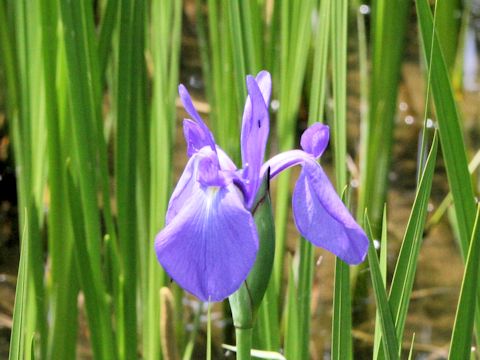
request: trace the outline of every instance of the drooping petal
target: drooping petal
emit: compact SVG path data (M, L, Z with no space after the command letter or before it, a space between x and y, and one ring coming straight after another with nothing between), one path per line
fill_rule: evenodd
M193 119L193 123L198 126L192 126L191 124L187 124L187 130L184 126L184 133L188 146L190 141L195 144L197 149L202 147L208 145L215 151L215 143L213 135L204 122L196 110L194 106L190 96L187 90L184 85L180 84L178 88L179 94L184 107L187 112ZM201 139L202 144L198 143ZM191 140L190 136L194 136ZM192 150L191 148L186 151ZM184 124L185 127L185 121Z
M303 164L306 161L312 160L312 156L304 151L300 150L289 150L276 155L263 164L261 170L260 175L261 179L265 174L268 169L270 169L270 174L271 180L278 175L278 174L287 169L294 166Z
M318 158L322 155L328 144L329 140L329 126L319 123L315 123L305 130L301 137L301 146L303 150L312 155L316 158Z
M305 130L301 138L301 145L303 150L292 150L281 153L273 157L263 164L260 173L260 177L263 177L267 170L270 169L270 175L272 179L280 173L290 167L303 164L304 162L319 158L322 154L327 146L329 141L329 127L320 123L315 123Z
M368 247L368 240L366 234L353 218L339 197L320 165L313 160L304 163L300 177L297 182L293 195L293 209L295 222L298 229L303 236L315 245L324 248L333 253L347 263L352 264L357 264L363 261L366 255Z
M230 185L226 187L209 187L195 186L189 200L189 206L185 206L161 232L156 236L155 247L157 257L167 273L183 288L204 301L220 301L227 297L239 288L247 276L254 263L258 249L258 237L252 216L245 207L234 185Z
M259 174L264 155L269 132L269 120L268 105L271 89L271 78L268 72L263 71L258 74L256 79L251 76L247 76L247 87L249 96L247 98L244 110L241 135L241 143L242 163L244 171L243 176L247 181L247 188L249 191L249 197L248 202L251 202L258 187L260 179Z

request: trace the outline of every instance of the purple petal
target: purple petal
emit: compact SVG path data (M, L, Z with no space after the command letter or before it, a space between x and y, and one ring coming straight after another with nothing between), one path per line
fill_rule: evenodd
M263 164L260 174L260 178L263 177L268 168L270 168L270 176L273 178L283 171L293 166L302 164L305 162L309 162L321 156L328 144L329 138L329 127L320 123L315 123L305 130L301 138L301 145L304 151L300 150L292 150L281 153L273 157Z
M352 264L357 264L363 261L366 255L368 246L368 240L365 233L353 218L339 197L320 165L313 161L307 161L304 165L293 194L293 209L296 226L304 237L315 245L324 248L333 253L347 263Z
M184 126L184 134L188 145L191 143L196 145L196 149L209 145L215 152L215 143L213 135L205 124L196 110L194 106L190 96L185 86L181 84L178 88L180 97L184 107L188 114L193 118L193 122L198 126L193 127L191 124L187 124L187 130ZM187 151L194 150L189 147ZM203 146L202 145L198 142L202 141ZM191 135L194 138L190 138ZM185 127L185 121L184 124Z
M318 158L322 155L328 144L329 140L329 126L319 123L315 123L305 130L301 137L301 146L303 150L312 155L316 158Z
M255 79L262 94L265 103L268 109L271 93L271 76L269 72L264 70L261 70L257 75Z
M217 145L216 147L216 151L218 156L219 163L222 170L235 171L237 170L236 166L226 153Z
M228 176L228 171L226 174L219 168L220 164L216 153L211 150L210 147L204 147L193 154L189 160L173 192L169 202L166 217L167 225L180 212L184 205L189 203L192 192L198 181L202 182L205 185L211 185L224 186L231 183L231 176ZM225 154L221 156L228 157Z
M197 181L205 187L213 186L216 187L224 187L231 183L231 176L229 176L228 172L225 173L220 169L218 159L216 155L212 156L200 157L198 162L197 173Z
M255 261L258 245L258 237L252 216L245 208L241 199L234 185L222 188L196 186L189 199L189 206L183 207L181 211L156 237L155 246L157 257L167 273L183 288L204 301L221 301L237 290L246 278Z
M244 171L243 176L247 181L248 196L247 203L252 201L259 184L260 179L259 175L265 152L269 131L269 120L268 105L271 88L271 80L269 72L263 71L258 74L256 79L251 76L247 76L247 87L249 95L247 98L244 111L242 124L241 141L242 163Z
M288 168L296 165L300 165L307 161L312 161L313 159L312 155L309 154L304 151L300 150L290 150L276 155L263 164L260 173L260 178L262 178L270 167L270 178L272 179L280 173Z
M203 128L199 124L192 120L188 119L184 119L183 124L183 130L185 139L187 146L187 153L188 157L190 157L201 149L206 146L210 146L210 140L208 134L205 133Z
M198 161L197 156L193 155L189 160L181 176L180 177L169 201L168 207L166 215L166 224L169 224L173 219L180 211L184 206L185 204L190 198L196 183L195 175Z

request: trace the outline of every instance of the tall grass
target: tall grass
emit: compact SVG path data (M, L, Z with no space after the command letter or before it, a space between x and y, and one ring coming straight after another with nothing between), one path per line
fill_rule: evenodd
M478 277L478 218L462 128L462 121L450 78L462 53L462 24L448 14L460 6L466 19L472 9L454 0L440 0L434 9L427 0L399 1L372 0L366 9L372 10L369 24L359 12L359 2L323 0L206 0L96 1L40 0L36 2L4 0L0 1L0 60L5 79L6 113L17 171L21 251L10 348L10 359L69 359L78 357L79 315L86 313L89 345L94 359L160 359L193 358L203 328L202 315L207 306L201 306L191 315L184 304L185 293L170 282L157 261L153 247L154 236L162 229L169 198L175 181L172 161L178 127L176 101L181 59L182 23L195 5L195 20L206 98L210 105L208 120L218 143L239 165L241 116L246 96L245 76L265 69L273 73L270 152L297 147L299 128L318 121L330 124L333 183L367 231L371 242L366 266L353 270L336 258L333 279L322 279L333 284L332 324L320 324L331 331L330 357L337 359L355 359L358 350L351 336L356 325L351 303L362 293L355 290L357 274L367 271L371 276L367 284L375 297L376 320L372 358L400 359L408 313L424 234L437 157L443 156L453 201L454 228L458 230L460 250L466 264L449 356L470 356L472 333L480 328ZM274 186L276 247L273 273L254 328L253 349L266 358L309 359L312 355L312 299L317 253L309 242L294 238L293 252L287 233L291 193L290 173L283 174ZM422 148L428 156L418 165L419 175L414 200L398 254L387 254L389 214L398 206L387 202L399 87L406 32L412 12L417 18L428 95L425 104L438 127L433 136L425 126ZM361 78L360 145L358 156L349 153L347 130L354 125L348 115L349 41L357 42L356 60ZM217 338L232 339L228 325L220 336L208 321L207 357L213 356ZM350 154L358 165L358 175L347 166ZM373 245L381 237L379 258ZM396 259L394 269L389 269L387 258ZM349 187L351 180L359 180L359 189Z

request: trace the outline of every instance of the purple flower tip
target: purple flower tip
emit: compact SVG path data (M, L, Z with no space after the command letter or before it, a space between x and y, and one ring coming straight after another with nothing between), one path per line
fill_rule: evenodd
M301 146L304 151L312 155L316 158L318 158L322 155L328 144L329 140L329 126L319 123L315 123L305 130L301 138Z

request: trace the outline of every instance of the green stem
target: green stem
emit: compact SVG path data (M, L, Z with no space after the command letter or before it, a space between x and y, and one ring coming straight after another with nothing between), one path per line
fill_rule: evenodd
M253 329L251 328L235 328L236 336L236 341L237 355L236 360L250 360L251 358L252 339Z
M211 360L211 304L212 303L208 302L207 313L207 319L208 317L207 326L207 351L206 358L207 360Z

